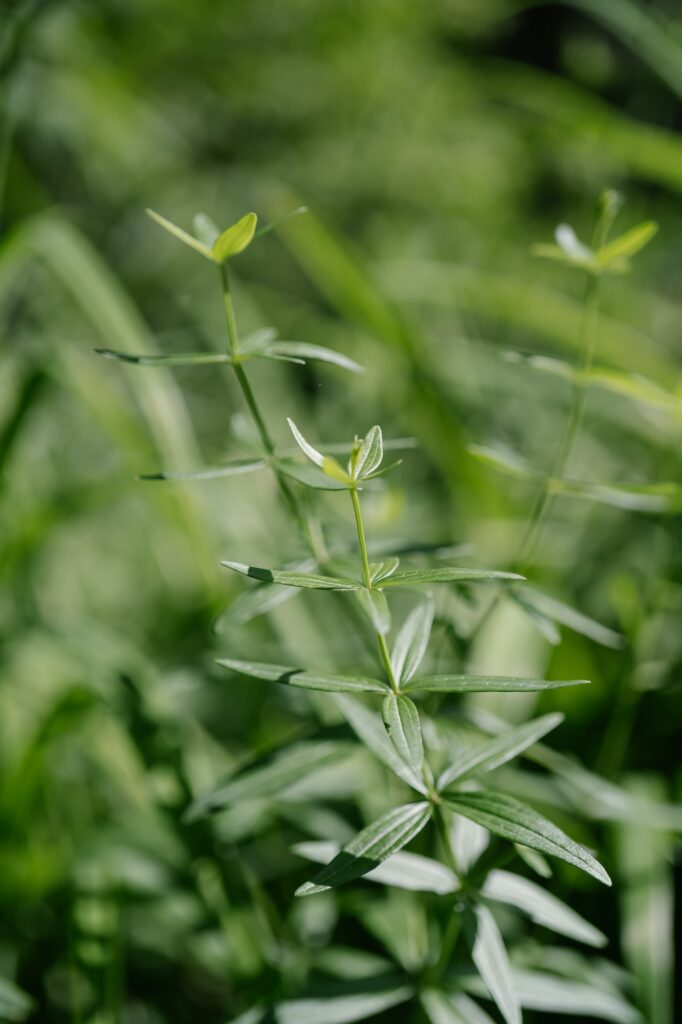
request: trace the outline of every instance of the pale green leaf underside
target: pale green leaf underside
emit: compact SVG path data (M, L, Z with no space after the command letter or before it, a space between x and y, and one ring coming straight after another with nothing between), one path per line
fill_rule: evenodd
M568 686L589 684L589 680L542 680L510 676L474 676L441 674L415 678L402 687L405 693L422 692L527 692L556 689Z
M380 589L367 589L363 588L356 593L363 610L378 633L384 635L390 631L391 625L391 616L387 598Z
M463 992L449 993L433 989L426 989L420 995L422 1005L430 1024L494 1024L492 1018L486 1013Z
M310 343L282 340L268 346L264 351L265 355L285 356L297 358L303 360L314 360L328 363L358 374L364 373L364 368L359 364L343 354L325 347Z
M335 479L327 475L320 469L308 463L300 463L288 458L281 458L276 462L277 470L308 487L316 489L333 491L348 490L350 485Z
M451 793L444 796L444 802L452 809L504 838L537 850L542 853L557 857L579 868L606 885L611 885L611 881L605 870L587 850L572 840L555 825L530 807L507 795L491 792Z
M359 833L341 850L333 860L314 876L311 882L307 882L296 891L297 897L320 892L326 889L339 886L362 876L377 866L388 857L409 843L426 825L432 814L432 806L424 801L392 809Z
M433 859L417 854L400 851L391 855L377 867L364 876L366 880L389 886L415 891L433 892L442 895L453 893L459 889L459 881L453 872L445 865ZM339 844L331 841L311 841L297 844L292 848L295 853L317 863L327 864L339 853Z
M472 946L472 958L475 966L489 993L507 1024L521 1024L521 1010L512 975L511 967L501 934L493 915L487 907L479 905L474 909L475 929Z
M276 1024L352 1024L369 1018L407 1001L414 993L407 985L380 990L374 989L364 993L295 1000L284 1002L275 1007L274 1016Z
M549 714L518 727L508 729L493 739L480 743L472 749L463 751L454 763L445 770L438 781L439 790L445 789L454 782L461 783L467 779L493 770L517 756L542 737L555 728L563 721L564 715L560 713Z
M384 700L382 711L383 720L390 739L400 757L416 772L420 772L424 758L424 753L419 714L414 704L407 696L390 694Z
M364 705L352 697L345 695L338 695L331 698L366 747L403 781L422 794L426 792L426 787L421 776L410 767L397 753L377 715L368 711Z
M389 686L376 678L319 673L280 665L232 659L217 659L218 664L233 671L253 678L301 688L331 692L366 692L384 694L389 692Z
M381 428L376 424L370 430L364 439L361 446L354 465L354 476L358 479L363 479L378 469L383 458L383 438Z
M427 648L432 626L434 614L434 606L432 600L426 600L412 610L403 624L396 639L391 655L392 669L396 680L400 683L409 681L414 675L417 670Z
M267 569L229 561L221 561L222 565L240 574L265 582L306 589L317 589L343 591L357 591L363 589L362 584L350 580L311 573L293 572Z

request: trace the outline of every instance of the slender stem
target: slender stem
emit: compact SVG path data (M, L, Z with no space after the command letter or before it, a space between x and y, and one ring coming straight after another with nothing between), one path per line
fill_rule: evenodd
M372 588L371 575L364 527L357 488L353 487L350 491L361 555L364 585L369 592ZM390 656L384 635L377 630L375 631L381 659L391 686L395 693L399 693L399 687L392 668Z
M267 455L271 457L275 454L275 445L268 430L244 368L239 359L239 338L227 264L223 263L220 267L220 273L228 339L228 350L230 355L235 358L232 366L238 383ZM286 478L275 466L271 465L283 497L294 519L304 535L313 555L318 563L324 564L328 556L320 528L306 514L301 504Z

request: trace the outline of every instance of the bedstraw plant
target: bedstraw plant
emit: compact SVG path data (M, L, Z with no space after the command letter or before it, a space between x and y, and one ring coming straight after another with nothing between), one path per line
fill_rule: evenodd
M250 613L266 612L276 588L336 592L350 627L371 633L376 670L330 672L305 663L273 664L232 656L219 658L219 664L241 679L250 678L324 694L318 741L305 738L197 794L184 816L188 828L246 802L286 801L289 793L332 767L339 771L361 750L398 780L386 789L386 809L344 843L334 835L296 844L295 853L319 864L293 893L309 899L364 878L387 888L386 900L366 906L352 901L342 906L384 944L386 959L358 950L344 968L328 969L338 979L334 989L315 988L315 968L292 999L289 984L281 984L286 997L245 1009L240 1024L335 1024L365 1020L390 1009L391 1019L424 1020L437 1024L489 1024L494 1019L478 1002L489 1000L506 1024L521 1024L523 1006L546 1012L574 1012L627 1023L639 1019L614 982L568 952L548 946L545 965L528 958L514 928L499 925L496 908L511 908L545 928L595 949L606 944L601 932L526 874L551 875L549 858L555 858L609 886L609 875L591 851L510 791L521 783L497 771L523 755L561 775L566 763L539 741L562 723L562 713L548 713L516 726L466 700L466 694L534 693L588 682L474 674L465 670L433 674L424 670L441 587L466 593L480 585L498 587L484 617L507 590L537 619L544 616L522 601L524 573L552 496L561 492L567 462L582 420L584 394L579 385L548 481L542 486L511 571L425 563L418 545L407 553L407 565L395 554L372 555L363 520L363 498L401 461L385 464L385 452L405 442L385 443L379 424L346 444L347 461L334 457L344 447L312 443L290 418L289 427L304 460L279 452L248 377L250 360L323 360L355 373L362 369L348 357L314 344L279 340L271 327L240 339L230 280L231 261L274 224L259 230L256 214L249 213L222 232L200 214L192 235L150 210L159 225L214 265L223 298L228 345L225 353L146 356L104 350L105 355L141 365L224 364L233 371L259 438L259 454L206 469L155 474L153 479L201 479L270 470L276 478L282 501L309 547L311 562L279 569L256 566L240 560L223 560L224 567L253 580L259 591ZM598 282L603 273L627 271L627 260L650 239L656 226L643 225L608 243L618 200L608 193L602 203L592 248L581 244L566 225L558 229L556 246L539 246L537 254L571 264L587 276L580 373L591 372ZM355 550L330 550L315 509L315 490L331 491L351 508L356 537ZM402 621L396 629L393 596L400 594ZM476 453L498 464L505 459L481 447ZM412 953L402 932L415 928ZM366 803L359 791L356 804L362 819ZM419 837L418 852L404 850ZM522 873L508 867L516 859Z

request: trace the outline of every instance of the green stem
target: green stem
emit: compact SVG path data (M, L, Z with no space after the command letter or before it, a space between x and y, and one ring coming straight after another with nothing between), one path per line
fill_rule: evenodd
M227 264L222 263L220 267L220 273L228 339L229 354L235 359L232 365L239 386L259 435L263 448L271 459L275 453L275 446L259 407L244 368L239 359L239 338ZM282 496L298 526L304 535L312 553L317 562L323 565L328 557L321 531L305 512L300 502L285 476L271 463Z
M360 504L357 488L353 487L350 491L361 555L364 585L367 590L373 590L372 585L366 540ZM389 652L384 635L375 630L381 659L394 694L399 692L399 687L392 668Z

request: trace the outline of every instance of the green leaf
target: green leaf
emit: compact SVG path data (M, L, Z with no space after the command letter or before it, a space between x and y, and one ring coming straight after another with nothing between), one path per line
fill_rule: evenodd
M561 634L554 620L527 600L521 590L516 588L509 588L508 597L521 609L534 626L547 641L554 646L558 645L561 640Z
M468 444L467 451L476 458L498 470L519 479L543 481L545 478L543 474L532 466L527 460L509 449L494 448L476 444Z
M236 572L264 582L308 589L317 589L347 591L356 591L364 589L361 584L350 580L311 573L280 571L246 565L242 563L227 561L221 561L222 565Z
M233 659L222 659L217 659L218 664L233 671L250 677L305 689L333 692L365 692L385 694L389 691L388 685L380 680L366 677L338 675L313 672L279 665Z
M408 697L391 694L384 699L382 711L383 720L390 739L400 757L416 772L420 772L423 764L424 754L419 714L413 702Z
M296 588L284 588L276 585L261 584L244 591L232 600L229 605L218 619L215 628L218 633L224 632L226 626L241 626L266 613L284 603L293 599L298 596L299 592Z
M460 754L459 758L444 771L438 781L438 790L444 790L455 781L459 783L467 779L493 770L517 756L547 733L557 727L564 719L564 715L560 713L553 713L531 721L521 726L509 729L497 737L479 744L471 750L466 750Z
M455 892L460 888L459 880L447 866L433 859L416 854L401 851L393 854L378 866L364 876L366 880L411 891L425 891L443 895ZM327 841L311 841L297 844L292 848L295 853L317 863L328 864L339 851L339 843Z
M510 676L474 676L445 674L421 677L411 680L404 688L404 692L530 692L555 689L568 686L589 684L589 680L542 680Z
M332 364L354 373L360 374L365 372L363 367L353 360L338 352L318 345L301 342L282 340L270 345L263 351L266 355L298 357L303 361L310 359Z
M210 260L214 259L212 252L209 248L196 238L153 210L148 208L146 212L152 219L169 233Z
M407 1001L412 995L412 989L406 986L401 986L378 990L374 987L366 992L320 998L294 1000L281 1003L275 1009L275 1024L350 1024L357 1021L364 1021L373 1016Z
M472 944L472 958L475 966L489 993L507 1024L521 1024L522 1019L519 1001L515 986L507 953L499 929L491 912L485 906L477 906L472 914L475 922L470 940Z
M266 460L239 459L221 466L211 467L193 471L173 471L139 475L137 479L145 481L202 480L232 476L257 471L267 466Z
M382 586L405 585L418 585L431 582L470 582L496 580L521 580L525 578L515 573L478 569L447 567L442 568L420 569L405 570L394 573Z
M434 613L434 606L432 600L426 600L412 610L403 624L397 636L391 656L392 670L398 683L406 682L412 678L417 670L427 648L432 626Z
M558 1012L609 1021L615 1024L644 1024L643 1017L612 988L599 988L595 985L557 977L553 975L513 968L514 984L522 1006L549 1014Z
M427 989L422 992L420 996L423 1008L431 1024L494 1024L493 1019L464 993L447 993L433 989Z
M232 362L230 355L217 353L192 353L159 355L136 354L106 349L94 348L95 353L104 357L128 363L144 366L177 366L200 365L228 364Z
M615 649L622 649L626 643L625 636L605 626L596 620L575 609L563 602L531 587L525 585L512 595L536 609L542 614L583 635L603 646Z
M0 1020L13 1023L24 1021L34 1009L34 1001L22 990L6 978L0 976Z
M513 906L529 916L532 921L553 931L594 947L603 947L608 941L605 935L560 900L535 883L521 876L502 870L493 870L487 877L481 892L490 899Z
M322 469L323 473L342 483L347 484L351 482L349 475L334 458L324 455L312 446L303 436L293 421L289 417L287 421L294 437L294 438L301 449L312 462Z
M444 801L448 806L494 833L515 843L519 843L545 854L555 856L579 868L606 885L611 885L611 881L605 870L586 849L572 840L555 825L530 807L506 795L492 792L460 793L445 794Z
M536 851L517 843L514 844L517 853L527 866L539 876L546 879L552 876L552 869L546 858Z
M399 558L395 557L391 557L380 562L370 563L370 579L373 585L376 585L393 574L397 569L399 565Z
M245 770L227 781L218 785L195 800L189 807L185 820L192 821L209 813L214 813L225 807L241 801L272 798L280 795L295 784L321 768L340 760L349 754L349 744L330 741L315 743L301 744L285 751L268 764Z
M353 462L353 475L355 479L363 479L378 469L383 459L383 438L380 426L374 425L364 439L357 455Z
M262 351L269 347L278 338L278 330L274 327L270 326L268 327L260 328L240 339L240 353L254 354Z
M391 627L391 615L387 599L382 590L364 588L357 592L358 599L365 613L371 622L375 630L383 636L389 632Z
M603 268L608 268L615 264L626 261L644 248L658 231L658 224L652 221L648 221L640 224L627 231L603 246L596 253L596 260L598 265Z
M222 263L227 259L239 254L247 248L253 239L257 224L257 215L251 211L245 215L219 235L212 246L211 255L215 262Z
M275 464L277 470L301 483L306 486L311 488L331 491L348 490L350 486L350 481L345 483L335 479L308 463L300 464L290 459L281 458Z
M317 893L333 887L337 887L364 875L410 842L426 825L432 815L432 806L425 801L392 809L362 831L343 847L336 857L308 882L298 888L295 895L302 896Z
M372 714L356 699L341 695L333 698L334 702L353 729L369 750L400 778L413 788L422 794L426 793L426 787L421 777L398 755L383 726L376 715Z
M195 215L193 222L193 231L196 238L210 250L221 232L210 217L204 213L200 212Z

